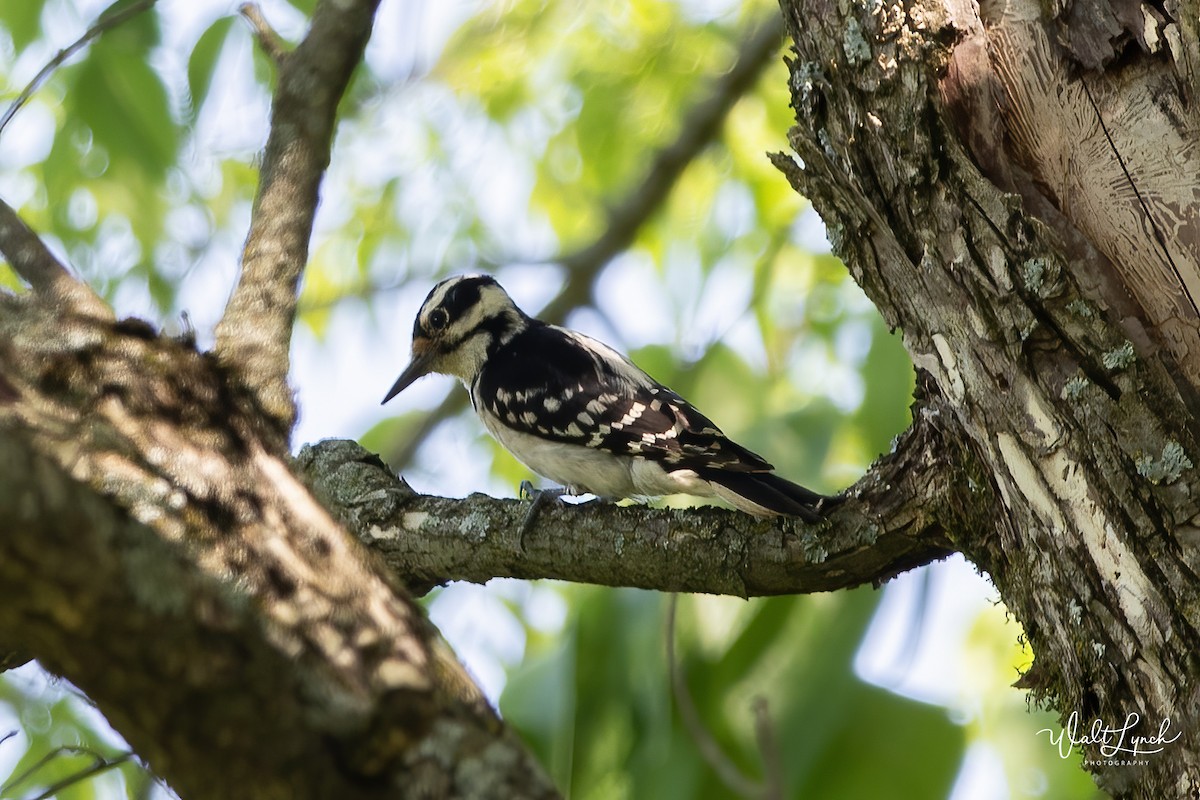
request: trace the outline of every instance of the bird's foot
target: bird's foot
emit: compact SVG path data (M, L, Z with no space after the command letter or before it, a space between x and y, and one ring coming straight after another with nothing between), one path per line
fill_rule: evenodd
M564 487L560 487L540 490L535 488L529 480L521 480L519 491L520 499L532 501L518 533L518 542L520 550L524 552L526 535L531 529L542 509L550 502L560 499L570 491Z
M519 548L524 552L524 543L526 535L532 528L540 512L551 502L560 501L565 497L577 498L581 495L590 495L586 490L571 486L537 490L529 480L522 480L519 486L519 496L521 500L530 500L531 504L519 530ZM586 505L590 507L615 504L612 499L591 494L591 498L571 503L569 505Z

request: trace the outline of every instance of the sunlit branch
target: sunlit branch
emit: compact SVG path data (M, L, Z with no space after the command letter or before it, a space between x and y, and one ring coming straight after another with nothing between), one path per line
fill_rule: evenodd
M34 292L51 302L59 304L63 310L100 319L112 319L111 309L85 284L73 276L11 206L0 198L0 250L15 272L31 286Z
M258 797L356 797L363 786L396 785L418 773L407 751L449 753L456 764L499 753L514 785L538 786L519 796L548 797L554 795L536 764L498 719L427 621L378 562L366 557L288 469L286 447L221 365L185 344L147 331L61 315L46 306L0 295L0 405L0 642L27 645L45 668L77 685L185 798L237 797L252 784ZM233 692L239 709L256 709L228 724L215 722ZM68 624L44 611L61 597L75 598ZM183 459L148 457L148 451L192 453ZM151 498L135 488L150 484L166 489ZM433 719L451 719L447 740L429 741L446 733Z
M337 108L369 37L379 0L324 0L317 5L308 34L298 47L282 61L252 220L243 253L241 275L216 331L216 354L254 393L262 407L284 433L290 431L296 411L287 379L291 335L297 307L297 286L307 259L320 182L330 158Z
M34 77L11 104L0 119L0 134L16 114L32 97L40 87L61 64L85 47L100 34L119 25L154 6L157 0L142 0L120 11L107 15L103 15L78 39L67 47L59 51Z

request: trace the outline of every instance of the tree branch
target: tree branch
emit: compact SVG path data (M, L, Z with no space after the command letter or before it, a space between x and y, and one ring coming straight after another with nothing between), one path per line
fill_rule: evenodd
M333 509L346 526L379 553L415 594L455 579L482 583L494 577L549 578L604 585L734 595L742 597L826 591L866 583L880 583L900 572L946 556L953 551L948 531L965 469L939 426L946 421L930 406L892 452L879 460L821 526L809 526L792 519L762 520L717 506L678 510L604 504L556 505L542 511L521 547L517 535L528 504L476 495L460 500L417 495L401 480L397 480L381 461L353 442L330 440L303 448L299 457L302 472L327 507Z
M639 232L665 200L687 167L717 138L723 122L738 100L751 89L782 44L783 22L779 13L768 13L745 40L731 69L714 80L708 96L691 107L682 118L678 138L655 152L641 180L621 198L608 207L606 224L601 234L589 244L550 260L563 266L569 272L563 288L537 315L541 320L560 325L572 310L592 304L593 287L601 271L613 258L631 245ZM442 423L467 408L467 395L456 391L448 394L405 440L386 454L389 462L402 469L409 464L425 438Z
M61 311L102 319L113 319L112 310L85 283L75 278L26 224L12 207L0 198L0 250L16 273L28 283L41 299L58 305Z
M8 387L0 396L0 641L18 644L53 672L78 685L147 762L186 798L361 798L391 786L397 796L469 796L492 785L513 786L512 796L551 797L556 793L530 755L496 717L425 617L380 565L351 540L290 472L284 444L259 421L259 411L215 360L178 341L150 336L141 327L68 318L22 298L0 297L0 371Z
M243 253L241 276L216 330L216 354L254 394L281 431L291 431L296 409L287 382L290 340L297 306L297 286L308 256L308 248L318 200L319 185L330 158L337 107L369 37L378 0L324 0L317 5L307 37L282 63L252 222Z

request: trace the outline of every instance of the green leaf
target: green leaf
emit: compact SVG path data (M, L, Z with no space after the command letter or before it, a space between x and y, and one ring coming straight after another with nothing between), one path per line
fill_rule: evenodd
M899 697L884 690L858 682L853 691L841 698L838 707L818 722L795 729L795 741L802 741L805 733L820 725L826 733L814 751L815 758L794 796L835 798L880 797L927 798L948 796L958 771L965 748L963 731L949 720L945 710Z
M191 100L188 112L190 121L194 122L204 103L210 88L214 70L234 22L233 16L226 16L216 20L201 34L189 58L187 70L188 87Z
M572 737L563 734L575 727L575 687L573 683L577 645L573 630L560 639L551 649L526 659L507 683L500 703L501 713L508 723L525 733L525 742L546 767L557 785L564 786L570 783L572 756Z
M8 0L0 4L0 25L7 29L12 39L14 47L18 52L22 50L35 39L39 31L39 25L42 11L46 0Z
M398 442L406 441L419 426L428 415L428 411L414 411L397 416L385 418L361 436L359 440L363 447L374 453L385 453L392 449Z
M677 624L677 657L704 726L734 763L751 778L762 775L762 759L755 746L753 705L755 697L766 697L779 744L784 749L785 797L945 797L956 776L964 748L964 732L940 709L900 698L857 679L851 663L880 597L877 591L859 590L818 597L761 599L747 603L729 598L698 598L682 603ZM559 785L576 798L653 797L657 800L723 800L734 798L702 756L674 706L665 661L662 596L647 592L570 587L574 613L562 635L533 652L511 678L501 704L505 718L526 736ZM886 763L884 770L862 767ZM718 654L712 664L704 652Z
M864 398L856 417L857 424L861 426L867 449L877 453L886 451L892 438L907 428L911 421L910 408L915 382L915 376L910 359L899 335L889 332L882 319L875 319L872 328L872 343L862 370L865 385Z
M148 51L102 39L79 66L75 76L75 84L69 95L81 120L90 128L97 144L105 148L113 159L110 174L132 169L160 180L174 161L179 148L180 133L170 111L167 93L158 74L147 63Z
M140 47L148 50L160 43L160 33L158 19L151 6L143 9L102 33L101 41L121 41L126 46ZM132 6L139 4L144 0L116 0L100 14L97 21L102 22L126 11Z
M292 6L306 15L306 16L311 17L316 5L316 0L287 0Z

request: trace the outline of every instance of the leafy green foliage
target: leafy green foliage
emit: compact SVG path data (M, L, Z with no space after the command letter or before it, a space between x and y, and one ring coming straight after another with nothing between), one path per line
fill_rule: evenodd
M45 4L45 0L24 0L20 2L9 2L0 4L0 25L7 31L15 49L19 50L23 49L34 40L38 33L41 15Z
M764 760L755 747L753 706L758 698L765 700L782 756L779 762L787 797L934 797L946 794L957 772L965 736L943 710L896 697L856 678L850 664L877 600L876 593L862 590L833 597L783 598L745 602L723 597L687 600L680 611L679 662L706 728L747 777L762 778ZM664 598L646 592L576 589L568 635L556 640L534 642L528 664L514 675L500 708L508 720L522 730L559 782L575 797L737 798L700 755L690 732L674 710L663 644ZM862 762L874 765L870 770L852 767Z
M189 113L189 121L194 123L196 116L207 98L217 61L225 45L234 22L234 17L228 16L216 19L200 36L188 59L187 79L190 102L188 109Z
M162 122L170 118L166 93L159 76L146 62L148 48L136 44L130 48L103 39L74 71L74 85L67 90L78 98L75 110L81 123L89 128L94 138L94 146L103 148L111 160L109 168L114 172L129 170L144 172L148 178L160 178L174 162L178 146L178 135L174 126Z
M71 693L52 692L43 687L33 689L23 680L10 674L0 677L0 708L19 721L21 735L6 739L0 746L0 762L7 761L16 751L21 753L8 775L0 770L0 797L33 797L50 787L65 784L53 795L60 800L85 800L141 797L153 779L136 761L126 759L126 751L97 725L92 709L79 697ZM72 780L106 762L116 762L114 766L81 780Z

